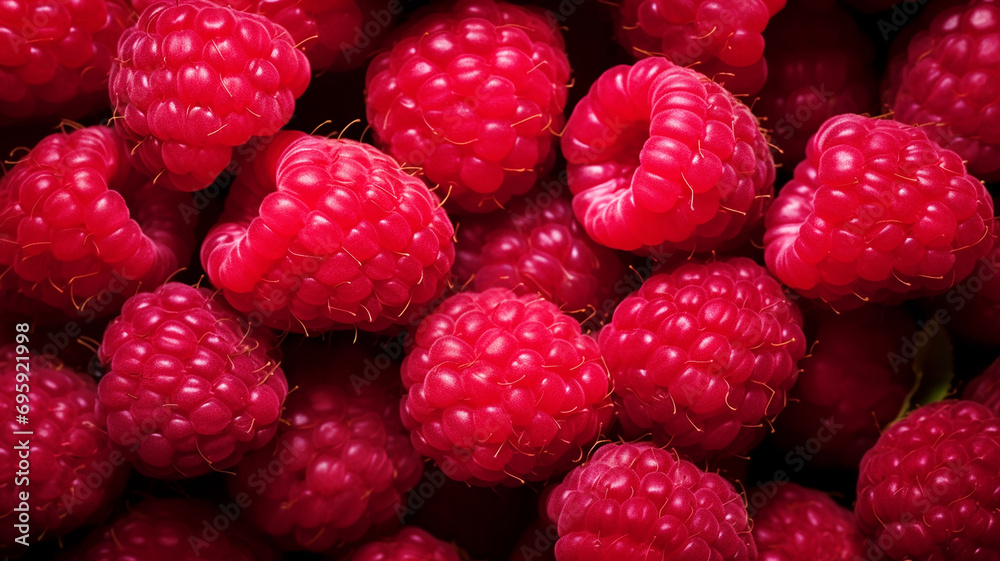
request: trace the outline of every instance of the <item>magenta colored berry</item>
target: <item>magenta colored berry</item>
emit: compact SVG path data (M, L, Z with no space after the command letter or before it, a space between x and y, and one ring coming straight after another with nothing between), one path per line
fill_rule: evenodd
M7 125L13 122L47 120L57 122L64 118L83 118L93 111L108 107L107 90L108 73L115 55L117 42L123 31L130 24L131 10L123 0L77 0L70 2L55 2L40 0L10 0L0 10L0 124Z
M274 436L288 388L282 369L267 353L274 339L265 329L249 327L230 307L214 299L214 291L171 282L158 287L154 292L136 294L124 304L121 315L107 327L98 355L108 370L99 383L98 421L117 445L121 446L140 472L161 479L191 477L234 466L249 452L265 445Z
M790 451L813 437L821 439L822 448L809 459L819 465L856 469L863 454L878 441L882 429L897 418L915 381L912 355L904 355L902 342L911 340L920 328L907 313L898 308L868 306L851 312L820 311L805 324L814 330L810 339L814 344L808 356L801 360L798 380L790 393L791 401L775 422L775 439L779 447Z
M44 138L0 180L0 286L8 291L7 299L32 301L33 313L41 303L67 314L90 320L116 314L126 298L141 289L150 290L188 263L193 244L193 226L184 211L192 208L190 196L157 189L132 169L124 143L111 128L96 126L65 133L55 133Z
M865 540L857 526L853 512L839 505L826 493L786 482L778 487L775 495L768 498L766 502L753 516L753 536L759 552L758 561L855 561L866 559ZM751 494L751 508L755 496L766 496Z
M840 115L829 119L809 142L806 159L796 168L794 179L784 186L766 215L765 256L768 268L777 278L806 297L819 299L840 311L856 308L867 302L897 303L908 298L942 293L972 272L975 262L989 251L994 243L992 198L980 182L967 173L960 156L933 143L922 128L856 115Z
M289 397L277 439L251 455L237 467L237 475L229 482L233 497L250 496L249 516L256 527L275 537L285 549L325 550L361 539L365 534L397 523L404 509L405 493L422 478L423 460L413 448L399 417L398 373L391 367L372 377L366 367L381 362L355 346L341 344L331 349L314 345L295 350L287 365L298 387Z
M230 520L217 505L198 499L151 499L137 505L112 523L95 531L82 543L63 556L62 561L275 561L279 555L248 530L240 519ZM228 520L225 524L215 521L220 518Z
M22 534L14 528L20 515L14 509L22 502L19 493L28 491L30 545L41 539L60 536L83 525L99 521L123 489L128 469L106 434L97 427L94 410L98 388L92 379L67 367L51 365L39 357L20 353L11 345L0 347L0 419L3 431L0 452L0 512L7 513L0 529L0 551L18 549L15 539ZM19 424L17 408L24 404L15 397L26 391L29 407L26 424ZM26 471L18 466L25 452L31 466ZM30 431L34 434L20 435L14 431ZM30 361L20 361L17 357L32 357ZM23 554L31 549L19 548ZM21 446L28 441L27 450Z
M552 20L528 8L493 0L463 0L416 14L413 23L399 30L388 48L375 58L367 70L366 85L367 118L385 151L406 164L420 167L427 182L437 186L451 207L468 212L488 212L504 206L511 197L525 193L552 168L556 154L556 135L562 131L570 70L562 36Z
M762 439L767 429L765 424L786 406L788 389L796 382L797 362L807 351L800 312L766 270L747 258L733 258L729 260L686 264L671 272L654 275L617 307L611 322L599 334L600 347L614 383L615 402L623 432L628 438L637 438L651 432L655 441L668 445L692 459L715 458L746 453Z
M962 394L962 399L976 402L986 406L1000 418L1000 359L996 360L978 376L968 384Z
M401 413L417 451L435 460L449 477L479 485L515 485L530 481L542 481L564 472L580 459L609 425L612 418L609 379L595 340L581 333L580 323L537 295L519 296L507 289L495 288L480 292L465 292L450 297L421 322L401 370L405 392Z
M455 284L481 291L495 287L509 288L519 295L538 294L557 305L564 311L581 318L605 314L613 309L619 298L615 288L621 289L626 269L618 254L592 241L574 216L571 203L563 197L529 196L513 203L509 208L471 219L460 221L456 237Z
M933 313L940 309L947 313L950 321L947 325L949 331L975 342L992 346L1000 345L1000 244L996 244L982 259L977 262L971 274L942 296L927 302Z
M984 406L970 401L945 401L921 407L888 428L874 447L866 453L860 465L855 512L860 529L891 559L921 561L995 560L1000 553L1000 419Z
M618 41L637 59L648 57L665 57L676 65L694 68L735 93L750 94L757 92L764 84L768 76L768 64L764 61L765 43L762 34L770 19L785 6L786 0L622 0L615 13Z
M454 254L454 230L439 200L423 183L404 172L396 161L371 146L353 141L310 136L300 132L284 132L268 140L268 145L244 167L231 191L221 220L209 233L201 249L201 261L210 278L235 308L267 326L304 333L356 328L377 332L395 325L413 325L448 285Z
M461 558L453 545L438 539L420 528L410 526L404 528L391 537L369 543L350 556L346 561L460 561Z
M903 66L890 85L889 106L895 119L908 124L925 125L928 136L945 148L955 151L967 164L970 173L985 181L1000 180L1000 92L1000 48L997 43L1000 32L1000 0L975 0L943 11L934 18L928 29L916 34L910 41Z
M631 444L608 444L599 448L587 462L576 468L552 491L547 500L547 512L550 519L557 521L559 538L554 549L558 561L645 561L653 559L751 561L758 557L743 499L730 483L717 474L707 473L671 452L646 443Z
M632 66L618 65L603 73L574 109L562 138L562 150L568 162L568 178L576 214L593 240L614 249L661 253L707 251L737 246L748 240L750 231L758 224L773 193L775 170L767 142L750 110L726 90L694 70L674 65L662 57L651 57Z
M155 183L176 190L195 191L210 185L233 159L233 149L255 137L275 134L291 117L297 100L309 83L310 66L304 54L297 49L287 30L264 17L216 5L206 0L160 1L145 8L138 22L122 35L108 85L117 129L128 141L136 167L155 179Z

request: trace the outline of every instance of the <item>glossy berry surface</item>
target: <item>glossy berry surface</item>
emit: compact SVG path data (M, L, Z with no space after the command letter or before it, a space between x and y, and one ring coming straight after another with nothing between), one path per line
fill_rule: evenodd
M793 483L785 483L780 486L775 494L753 515L753 536L759 552L758 561L794 561L808 559L818 561L853 561L866 558L865 541L857 526L853 513L835 502L830 496L823 492L802 487Z
M98 353L107 370L99 384L97 412L99 424L144 474L161 479L185 478L234 467L249 451L263 447L274 436L288 388L282 368L267 352L275 344L270 333L260 328L250 328L231 308L213 298L213 290L168 282L150 293L140 293L126 301L121 314L108 326Z
M438 539L418 527L406 527L391 537L370 543L364 546L351 556L347 561L457 561L461 559L454 546Z

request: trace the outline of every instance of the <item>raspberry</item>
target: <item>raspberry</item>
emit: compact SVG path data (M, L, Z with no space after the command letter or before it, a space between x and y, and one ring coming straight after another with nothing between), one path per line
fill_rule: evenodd
M420 181L406 174L393 159L364 143L310 136L297 131L278 134L258 157L254 157L233 187L221 220L209 233L201 249L201 261L213 284L223 290L226 299L239 310L272 327L300 332L358 328L377 332L393 325L415 325L426 304L439 296L447 286L454 257L453 228L437 197Z
M451 296L421 323L400 371L406 391L401 408L404 423L412 432L412 441L419 452L434 459L450 478L485 486L541 481L568 470L609 425L612 417L608 377L595 340L581 333L580 325L550 302L535 296L518 296L506 288L493 288L480 293L468 292Z
M772 131L771 140L782 150L774 158L786 167L793 167L804 159L808 140L819 128L826 119L837 114L869 112L877 106L876 84L873 67L874 49L872 43L849 14L834 4L825 9L793 3L774 18L765 34L767 43L766 52L769 72L768 81L754 107Z
M120 466L107 435L97 428L94 409L98 390L93 380L68 368L53 366L40 359L29 362L18 361L14 345L0 346L0 415L4 429L0 451L0 512L5 512L5 522L0 528L0 550L16 548L14 539L22 535L13 526L19 523L15 509L21 501L18 493L25 491L27 483L14 483L24 478L18 476L22 441L28 440L30 492L29 510L31 539L61 535L82 525L100 520L123 489L128 469ZM30 406L28 426L18 424L16 408L23 403L15 400L15 395L23 392L26 387ZM14 431L30 431L35 434L28 436L17 435Z
M792 483L786 483L778 487L777 493L753 516L753 537L759 551L758 561L785 561L803 559L818 561L853 561L867 558L864 548L864 539L856 525L853 513L834 502L829 495L816 490L804 488Z
M1000 29L1000 0L974 0L962 6L953 7L938 14L933 20L929 29L917 34L910 40L905 62L891 84L890 105L894 119L911 124L937 124L927 128L928 135L944 147L956 151L967 164L970 173L985 181L1000 180L1000 90L999 54L994 44Z
M416 15L415 22L399 30L386 51L376 57L366 72L366 116L385 150L401 161L421 167L424 178L449 194L446 198L452 207L469 212L486 212L503 206L512 196L525 193L553 167L555 136L562 129L570 69L561 35L549 19L526 8L491 0L463 0Z
M126 298L140 289L151 289L187 263L194 243L192 230L182 209L190 207L190 196L158 190L135 173L128 162L124 144L111 128L96 126L45 137L0 180L0 262L2 287L9 291L5 299L30 300L43 303L62 312L90 319L116 314Z
M206 501L187 499L159 499L142 502L108 526L95 531L66 557L64 561L133 561L139 559L146 561L276 561L278 555L241 525L241 520L231 520L217 507ZM215 520L227 519L224 527ZM215 533L208 533L208 527Z
M728 561L748 561L758 558L743 500L730 483L717 474L704 472L694 465L648 443L632 444L608 444L602 447L584 464L574 469L551 493L547 501L547 511L550 519L557 521L559 538L555 546L556 558L562 561L636 561L654 559L724 559Z
M984 406L969 401L947 401L924 406L887 429L874 447L865 454L860 466L855 511L860 529L892 559L956 561L974 559L995 559L1000 551L1000 446L1000 420Z
M950 331L972 341L992 346L1000 345L1000 272L1000 244L993 247L988 254L975 264L974 272L944 295L927 302L933 310L941 309L946 311L951 321L948 325Z
M253 500L247 511L255 526L272 535L287 549L326 550L336 545L357 541L368 532L396 522L403 507L403 494L419 481L423 470L422 459L413 448L400 421L398 387L391 386L386 380L399 380L392 369L381 371L378 376L370 377L365 368L373 359L357 346L341 345L328 349L314 345L304 345L287 363L288 371L294 373L298 389L289 396L284 415L287 421L272 444L254 453L239 465L236 477L229 482L233 497L248 496ZM335 357L336 365L330 364L330 357Z
M717 458L746 453L765 436L764 420L770 420L786 406L787 392L796 380L796 363L805 353L806 345L800 312L766 270L747 258L733 258L727 261L686 264L669 273L655 274L618 306L610 323L601 330L599 338L601 352L614 380L615 401L624 434L630 438L652 432L655 441L667 444L692 459Z
M108 326L98 356L108 369L98 386L97 418L114 442L122 447L141 473L160 479L190 477L235 466L247 452L263 447L274 436L288 387L281 367L265 352L273 342L268 331L246 327L232 309L214 299L212 290L168 282L151 293L136 294L124 304L121 315Z
M556 561L554 549L559 536L557 526L545 517L541 517L527 528L519 539L509 558L509 561Z
M816 343L809 356L800 361L801 372L791 394L792 400L777 420L775 436L780 447L788 451L818 435L823 437L823 446L810 460L818 465L856 468L863 454L879 439L881 429L897 418L914 383L913 363L900 354L900 340L911 338L918 328L910 316L898 308L885 308L873 306L839 314L822 310L805 325L815 328L815 335L809 338Z
M602 313L615 304L615 284L625 276L624 264L616 253L593 242L573 215L571 203L563 197L548 198L548 204L536 204L530 199L518 200L506 210L499 210L472 221L462 222L457 231L456 258L453 271L459 286L469 285L477 291L498 287L511 289L518 295L539 294L568 312L579 312L582 317Z
M108 75L119 37L130 22L131 12L123 0L78 0L71 2L50 2L42 0L15 0L5 4L0 13L0 124L49 118L80 118L108 105L106 93Z
M460 561L460 557L454 546L438 539L418 527L405 527L392 537L369 543L348 558L348 561Z
M809 142L806 159L796 167L794 179L783 188L766 215L765 256L768 268L782 281L806 297L818 298L839 310L856 308L867 302L897 303L908 298L943 292L973 271L975 261L985 255L993 245L993 200L982 184L967 173L959 155L935 145L921 128L855 115L840 115L829 119Z
M207 0L159 1L144 10L137 24L124 32L119 43L118 56L111 69L109 87L117 129L128 140L135 165L158 184L182 191L196 191L209 185L231 163L233 148L257 137L276 133L291 117L296 101L309 83L310 66L304 54L296 49L286 29L263 17L217 6Z
M562 150L568 162L568 178L576 214L594 240L611 248L648 252L655 247L659 253L705 251L741 245L762 217L765 205L772 195L775 171L769 148L752 112L723 88L694 70L677 66L658 56L629 65L618 65L603 73L574 109L562 138Z
M995 414L1000 418L1000 359L992 363L986 370L968 384L962 394L962 399L976 402L986 406Z
M770 18L785 6L785 0L624 0L615 13L618 30L617 39L637 59L656 56L665 57L679 66L692 66L735 93L750 94L757 92L765 83L768 73L768 66L764 58L765 42L762 34Z

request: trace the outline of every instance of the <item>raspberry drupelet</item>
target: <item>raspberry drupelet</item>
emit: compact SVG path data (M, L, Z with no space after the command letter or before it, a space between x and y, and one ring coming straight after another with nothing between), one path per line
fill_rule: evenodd
M185 478L234 467L249 451L263 447L274 436L288 387L281 367L267 352L275 344L269 330L249 326L226 304L213 299L213 291L173 282L159 286L154 292L136 294L124 304L121 315L108 326L98 356L108 370L99 382L97 412L99 423L142 474L162 479Z
M570 68L560 31L542 13L506 2L490 0L460 0L456 3L440 5L414 15L414 22L400 29L368 67L366 79L366 115L382 147L400 161L421 168L421 175L441 192L452 209L481 214L504 206L511 197L525 193L554 166L557 136L563 127Z
M393 536L367 544L350 556L346 561L460 561L461 557L454 546L436 538L422 529L413 526L404 528Z
M968 383L962 394L962 399L977 402L987 407L1000 417L1000 358L991 364L978 376Z
M576 215L594 240L611 248L647 253L702 252L733 248L747 241L751 229L758 225L774 191L775 167L767 142L749 108L716 83L692 69L677 66L660 56L641 60L632 66L618 65L604 72L574 109L561 140Z
M402 405L402 417L419 452L434 459L449 477L482 486L523 484L527 481L543 481L568 470L611 424L612 410L608 375L595 340L581 333L580 323L537 295L518 296L507 289L495 288L480 292L465 292L450 297L422 321L400 371L406 391Z
M759 552L757 561L795 561L800 560L823 561L854 561L866 559L865 540L857 526L853 512L839 505L827 494L817 490L805 488L793 483L786 482L778 487L775 495L753 514L753 536Z
M279 329L307 333L356 328L377 332L396 325L413 325L448 285L454 257L453 227L438 198L422 182L403 171L395 160L369 145L353 141L330 139L289 131L274 136L260 154L244 164L226 202L226 210L201 247L201 261L211 281L234 307L265 325Z

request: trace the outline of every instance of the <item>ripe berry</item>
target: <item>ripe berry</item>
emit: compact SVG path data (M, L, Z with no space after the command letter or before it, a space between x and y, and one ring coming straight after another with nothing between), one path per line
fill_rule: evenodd
M369 543L350 556L346 561L460 561L460 556L454 546L438 539L420 528L410 526L404 528L391 537Z
M947 324L949 331L971 341L992 346L1000 345L1000 245L995 245L986 255L976 263L972 273L942 296L925 302L933 314L942 309L951 321Z
M375 332L396 325L415 325L431 301L439 296L448 284L454 256L453 228L437 197L423 183L404 172L396 161L371 146L353 141L310 136L300 132L283 132L271 139L260 155L246 162L231 191L222 218L209 233L201 249L201 261L210 278L235 308L270 327L299 332L358 328Z
M595 341L581 332L579 323L539 296L517 296L507 289L493 288L480 293L468 292L451 296L422 321L400 372L406 389L401 411L404 423L412 432L412 441L419 452L434 459L449 477L479 485L514 485L528 481L541 481L568 470L611 423L612 411L608 376Z
M615 403L623 431L627 438L637 438L651 431L655 441L666 444L692 459L717 458L746 453L764 437L766 426L786 405L788 391L796 380L797 363L807 350L799 309L786 296L778 282L761 267L747 258L735 258L725 261L686 264L669 273L655 274L616 308L611 323L602 329L599 338L602 354L613 378Z
M616 249L660 253L709 251L740 246L749 236L749 231L757 225L773 192L775 169L770 151L751 111L722 87L693 70L677 66L658 56L628 66L618 65L603 73L574 109L562 138L562 150L567 160L568 179L575 213L594 241Z
M559 30L546 18L532 10L499 0L461 0L444 8L436 7L415 16L414 23L400 29L387 48L369 66L366 78L367 117L381 145L396 159L421 168L423 177L445 194L450 206L468 212L488 212L502 206L513 196L525 193L554 165L556 135L562 130L570 69Z
M266 353L273 342L269 331L248 327L228 306L213 299L214 292L206 288L197 289L180 283L166 283L151 293L140 293L127 300L120 315L107 328L98 355L108 370L99 384L98 422L144 474L161 479L190 477L235 466L247 452L263 447L274 435L287 391L287 382L280 366Z
M865 559L864 539L857 527L853 513L838 504L825 493L786 482L778 488L777 493L767 501L765 505L753 514L753 536L759 552L758 561L787 561L800 560L823 561L853 561Z
M959 155L932 143L922 128L856 115L840 115L829 119L809 142L806 160L797 166L794 179L783 188L766 215L765 256L769 270L782 281L806 297L818 298L838 310L857 308L866 302L896 303L912 297L942 293L972 272L975 262L993 247L993 200L982 184L967 173Z
M1000 358L991 364L987 369L969 383L966 387L962 394L962 399L976 402L986 406L1000 418Z

